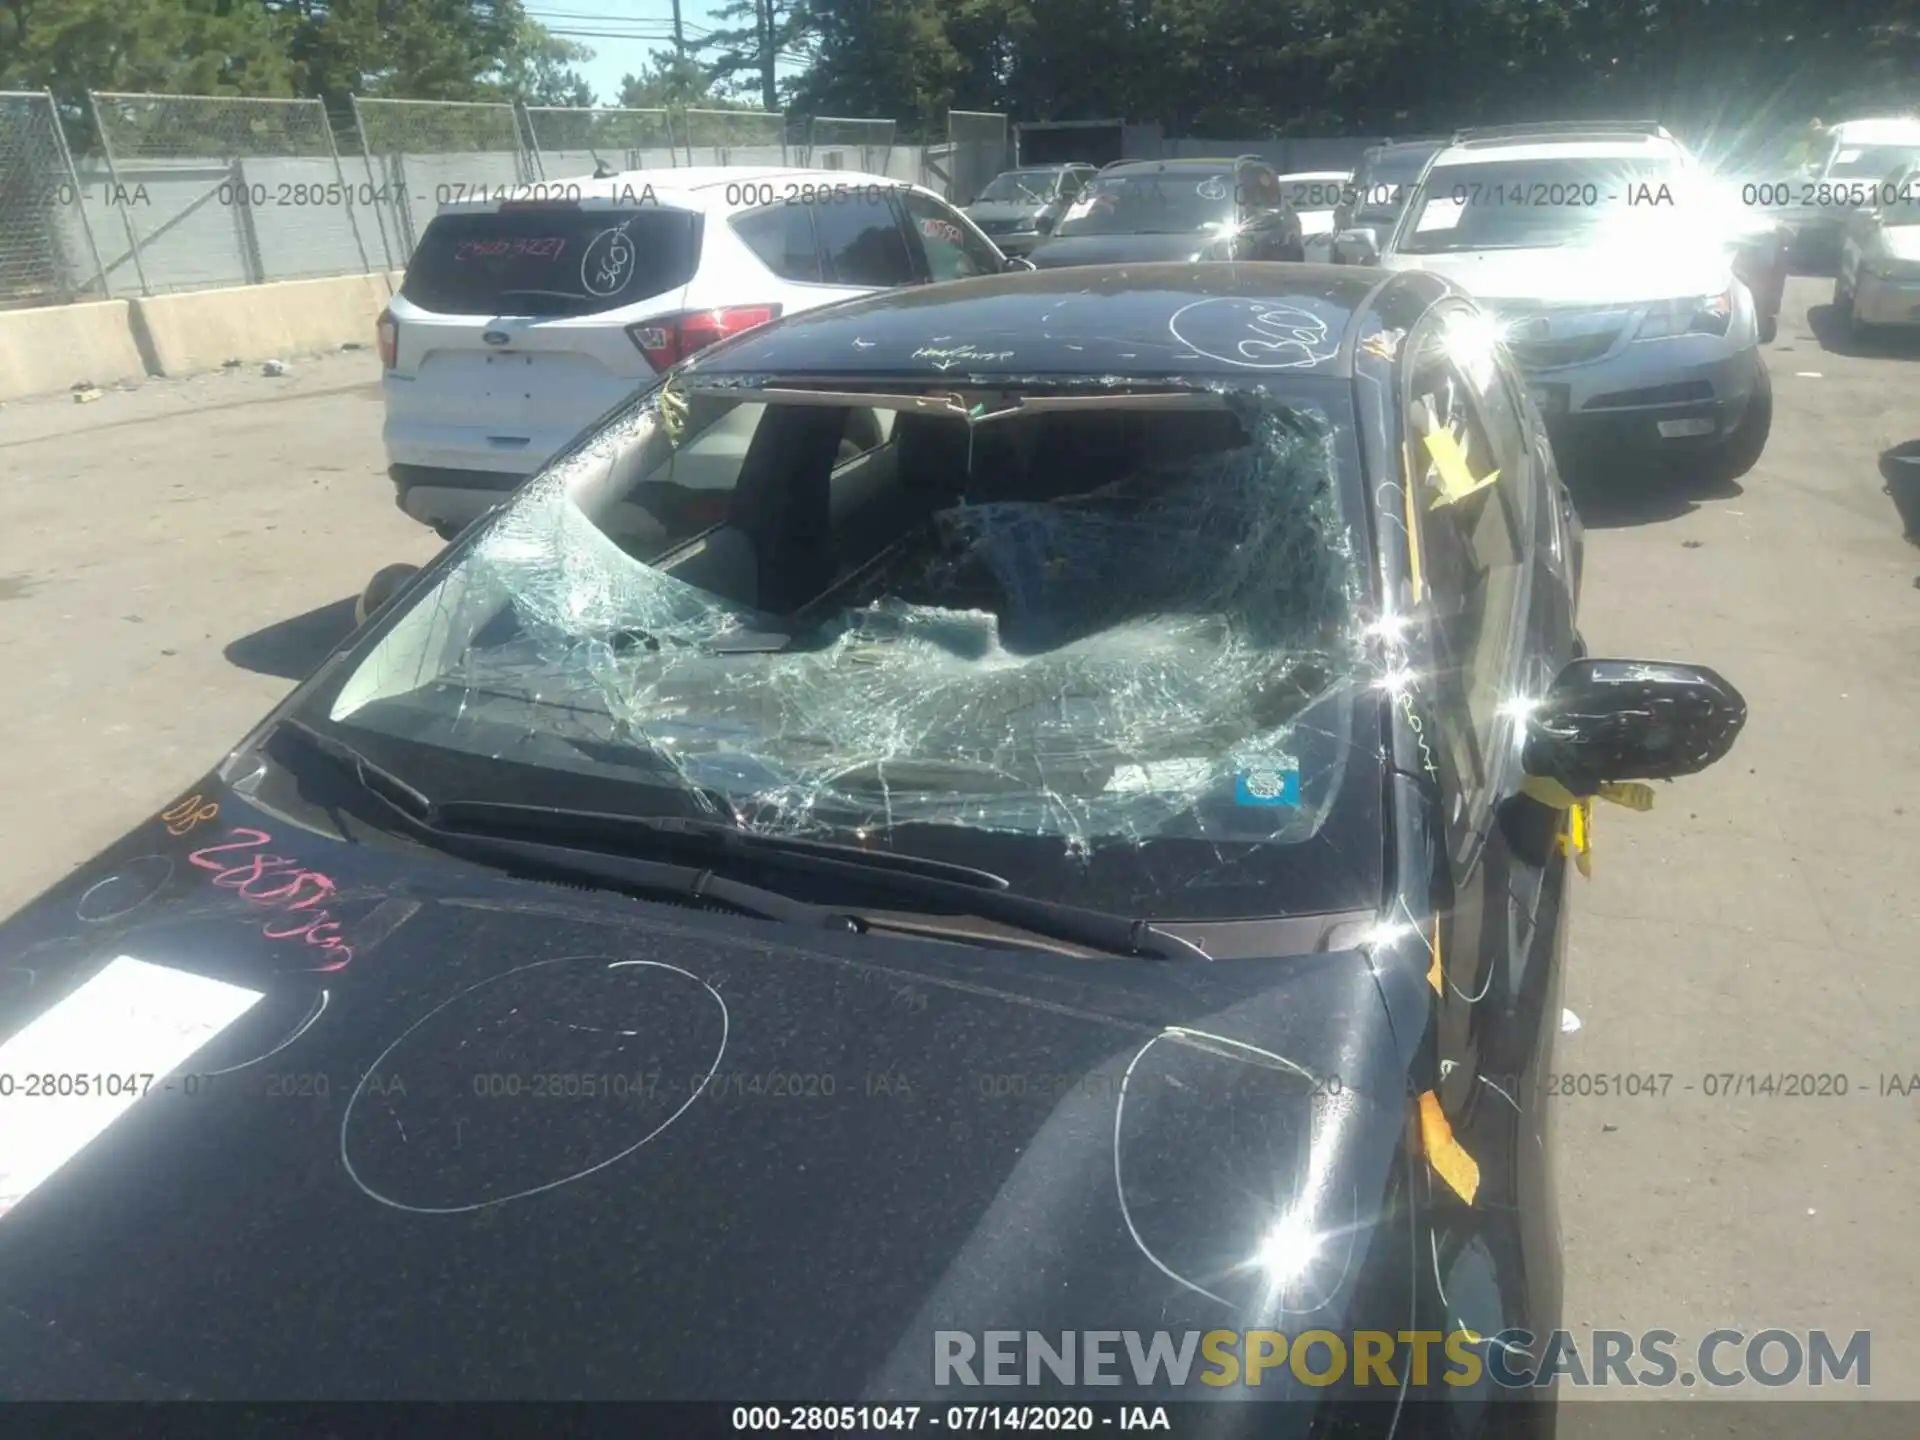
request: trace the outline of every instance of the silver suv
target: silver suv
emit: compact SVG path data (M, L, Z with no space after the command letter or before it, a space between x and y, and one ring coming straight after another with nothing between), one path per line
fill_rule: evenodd
M1652 122L1586 122L1461 131L1431 159L1391 231L1347 230L1335 239L1345 260L1439 272L1473 292L1493 315L1558 446L1595 440L1698 453L1708 469L1727 479L1746 472L1761 455L1772 423L1771 385L1760 353L1753 296L1735 275L1708 177L1680 141Z

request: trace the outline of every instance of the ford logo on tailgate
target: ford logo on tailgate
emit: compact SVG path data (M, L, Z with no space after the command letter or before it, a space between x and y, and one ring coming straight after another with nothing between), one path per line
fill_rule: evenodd
M483 343L494 346L499 346L509 344L511 338L508 333L496 330L488 330L482 334Z

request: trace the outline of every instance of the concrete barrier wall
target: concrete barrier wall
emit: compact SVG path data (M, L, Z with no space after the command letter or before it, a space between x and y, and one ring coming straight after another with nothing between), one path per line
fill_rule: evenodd
M65 390L84 380L102 386L144 377L147 372L130 326L130 301L115 300L0 312L0 400Z
M228 360L255 361L336 350L349 341L374 346L376 318L403 282L404 272L398 270L31 309L0 311L0 401L66 390L84 380L102 387L151 375L171 377L218 369Z
M372 344L376 318L398 285L392 272L195 291L130 300L132 330L154 374L174 377L218 368L229 359L253 361L335 349L349 341Z

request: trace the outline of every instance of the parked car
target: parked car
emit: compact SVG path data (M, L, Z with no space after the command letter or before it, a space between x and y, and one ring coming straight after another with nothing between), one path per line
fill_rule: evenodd
M1397 221L1412 186L1430 159L1445 145L1445 137L1394 141L1367 149L1355 169L1348 190L1336 208L1332 226L1333 233L1356 227L1369 227L1384 233Z
M1351 191L1352 175L1346 171L1315 171L1290 173L1278 176L1282 191L1289 204L1301 218L1306 259L1324 263L1331 258L1335 210Z
M1550 1408L1499 1404L1458 1363L1496 1353L1523 1379L1562 1316L1549 1100L1580 809L1604 781L1681 777L1726 755L1746 710L1727 682L1693 665L1584 658L1576 629L1580 532L1523 388L1470 299L1436 275L1176 263L988 277L789 315L701 351L596 425L499 511L441 553L207 776L0 926L0 1072L94 1077L86 1108L16 1098L0 1141L0 1393L50 1398L608 1399L978 1401L979 1389L934 1385L942 1332L1275 1329L1447 1333L1447 1361L1396 1358L1392 1388L1287 1370L1202 1391L1114 1366L1096 1398L1294 1400L1217 1408L1214 1435L1350 1435L1427 1406L1437 1436L1551 1435ZM753 432L721 517L674 527L677 457L744 410ZM896 411L883 444L838 461L851 408ZM1038 1384L1022 1400L1096 1397Z
M1895 174L1876 187L1875 204L1852 215L1844 231L1832 305L1851 332L1880 326L1909 327L1920 323L1920 163Z
M1396 226L1386 237L1361 227L1335 237L1347 258L1446 275L1475 293L1498 318L1507 347L1527 374L1531 393L1562 448L1648 448L1696 458L1699 471L1728 479L1750 470L1764 450L1772 419L1772 385L1760 352L1754 297L1734 273L1732 252L1707 198L1711 181L1680 142L1654 123L1596 121L1463 131L1429 162Z
M1254 155L1234 159L1188 159L1115 162L1099 172L1045 240L1029 255L1036 268L1165 260L1303 260L1305 253L1302 221L1287 200L1274 169Z
M1779 194L1768 182L1756 181L1751 174L1717 172L1700 166L1701 219L1699 225L1701 233L1718 235L1725 245L1733 272L1747 287L1753 299L1758 337L1764 345L1777 339L1778 316L1793 263L1793 231L1776 210L1761 201Z
M1920 163L1920 116L1855 119L1827 127L1820 152L1800 169L1782 179L1768 198L1779 202L1770 208L1792 234L1794 263L1814 269L1835 263L1850 215L1874 203L1876 188L1891 174Z
M1096 167L1085 163L1008 170L995 177L966 208L967 215L1009 256L1026 255L1045 237L1098 171Z
M1755 309L1757 337L1762 344L1772 344L1777 337L1779 312L1783 302L1786 282L1792 267L1794 238L1790 229L1764 213L1749 213L1730 224L1727 235L1733 272L1748 288Z
M380 319L386 451L399 507L448 538L498 503L590 423L693 351L773 318L885 288L997 272L1008 258L955 207L921 187L860 173L782 168L696 167L539 184L499 197L448 206L428 225L413 253L400 292Z

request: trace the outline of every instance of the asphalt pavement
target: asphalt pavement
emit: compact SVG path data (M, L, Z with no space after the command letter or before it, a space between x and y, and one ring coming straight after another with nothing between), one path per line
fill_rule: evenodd
M1714 1328L1873 1331L1873 1395L1920 1400L1920 1312L1914 1196L1920 1192L1920 745L1920 550L1907 543L1883 474L1898 446L1920 447L1920 340L1841 346L1823 309L1831 281L1794 279L1770 360L1778 415L1765 457L1739 484L1704 493L1654 472L1589 476L1578 497L1590 531L1583 627L1594 654L1695 661L1719 669L1748 696L1752 719L1727 763L1663 790L1652 813L1607 809L1596 819L1593 879L1578 881L1565 999L1580 1028L1559 1039L1557 1129L1569 1327L1703 1334ZM351 628L353 596L380 565L432 556L437 540L395 510L381 464L375 360L363 352L304 363L284 379L237 372L110 392L91 405L56 396L0 408L0 751L0 915L9 912L162 806L213 764ZM1591 1076L1655 1077L1637 1096L1593 1096Z

